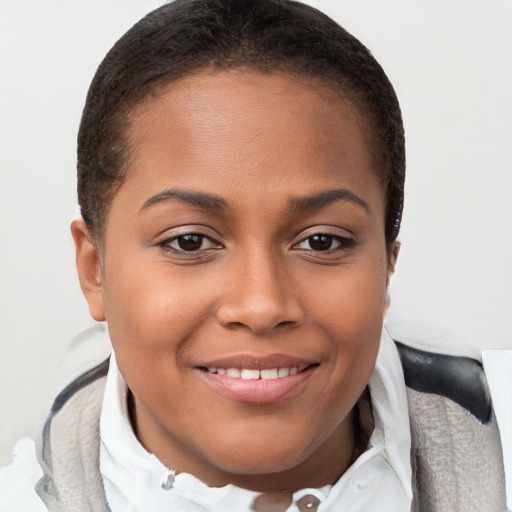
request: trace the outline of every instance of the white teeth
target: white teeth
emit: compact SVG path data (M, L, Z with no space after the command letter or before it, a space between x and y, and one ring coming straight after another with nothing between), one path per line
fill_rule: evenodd
M240 378L246 380L255 380L259 379L266 380L270 380L292 376L298 373L299 371L298 367L284 368L276 368L259 370L253 369L244 369L230 368L226 369L222 368L208 367L207 370L211 373L236 378Z
M241 371L235 368L230 368L226 370L226 375L230 377L234 377L239 378L241 377Z
M265 369L260 371L261 379L277 379L278 377L278 370L279 369L276 368L272 369Z
M290 369L288 368L279 368L278 372L278 376L279 378L288 377L290 373Z
M244 369L241 372L241 378L245 380L255 380L260 378L260 371L258 370Z

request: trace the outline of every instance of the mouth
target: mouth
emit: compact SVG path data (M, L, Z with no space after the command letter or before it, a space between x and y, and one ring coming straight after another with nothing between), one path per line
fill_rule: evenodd
M212 374L225 375L229 377L245 380L273 380L292 376L300 372L304 371L304 367L292 366L294 367L269 368L260 370L247 368L221 368L209 367L205 369Z
M216 392L229 399L239 402L255 404L267 404L280 401L298 393L320 365L317 363L282 357L253 358L239 357L196 367L204 381Z

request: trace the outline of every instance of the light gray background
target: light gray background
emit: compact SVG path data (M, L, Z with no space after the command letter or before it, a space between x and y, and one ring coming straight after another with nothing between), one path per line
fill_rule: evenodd
M430 342L445 340L465 353L478 355L482 348L512 348L512 0L310 0L312 4L327 12L366 44L382 64L397 89L404 115L408 150L408 179L400 261L391 287L392 305L388 318L393 333ZM0 463L8 462L9 446L21 435L36 435L57 387L69 378L67 347L71 339L81 330L92 324L76 280L69 222L77 213L75 194L75 138L86 91L97 65L115 40L141 16L162 2L154 0L0 0ZM76 347L82 367L105 351L100 341Z

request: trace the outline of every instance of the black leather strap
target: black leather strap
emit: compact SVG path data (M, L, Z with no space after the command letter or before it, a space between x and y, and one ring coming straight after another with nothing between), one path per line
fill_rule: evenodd
M453 356L424 351L410 347L400 342L394 341L397 345L403 368L406 385L415 391L441 395L455 402L466 409L478 419L481 423L485 424L490 420L492 410L490 394L482 365L479 361L466 357Z

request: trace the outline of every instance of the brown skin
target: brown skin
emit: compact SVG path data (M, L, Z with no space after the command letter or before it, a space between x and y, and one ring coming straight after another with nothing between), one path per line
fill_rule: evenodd
M136 109L129 137L133 152L126 180L113 198L99 252L82 220L72 222L80 281L94 319L107 321L120 370L134 396L134 426L140 442L170 468L193 474L211 486L234 485L261 491L293 490L333 483L349 466L354 444L352 409L374 369L386 304L387 284L398 250L385 244L385 195L368 150L368 142L357 113L335 93L319 86L307 85L285 75L267 75L246 71L195 75L173 83L158 96L147 99ZM271 404L246 404L222 396L202 379L199 363L241 353L258 356L279 353L317 362L311 376L292 396ZM142 208L148 199L170 188L214 194L227 202L225 209L214 210L171 199ZM332 189L347 189L368 206L350 198L326 202L302 211L290 210L290 199L314 195ZM197 250L181 251L176 237L189 233L205 235ZM323 233L353 240L340 243L334 237L328 251L319 251L311 236Z

